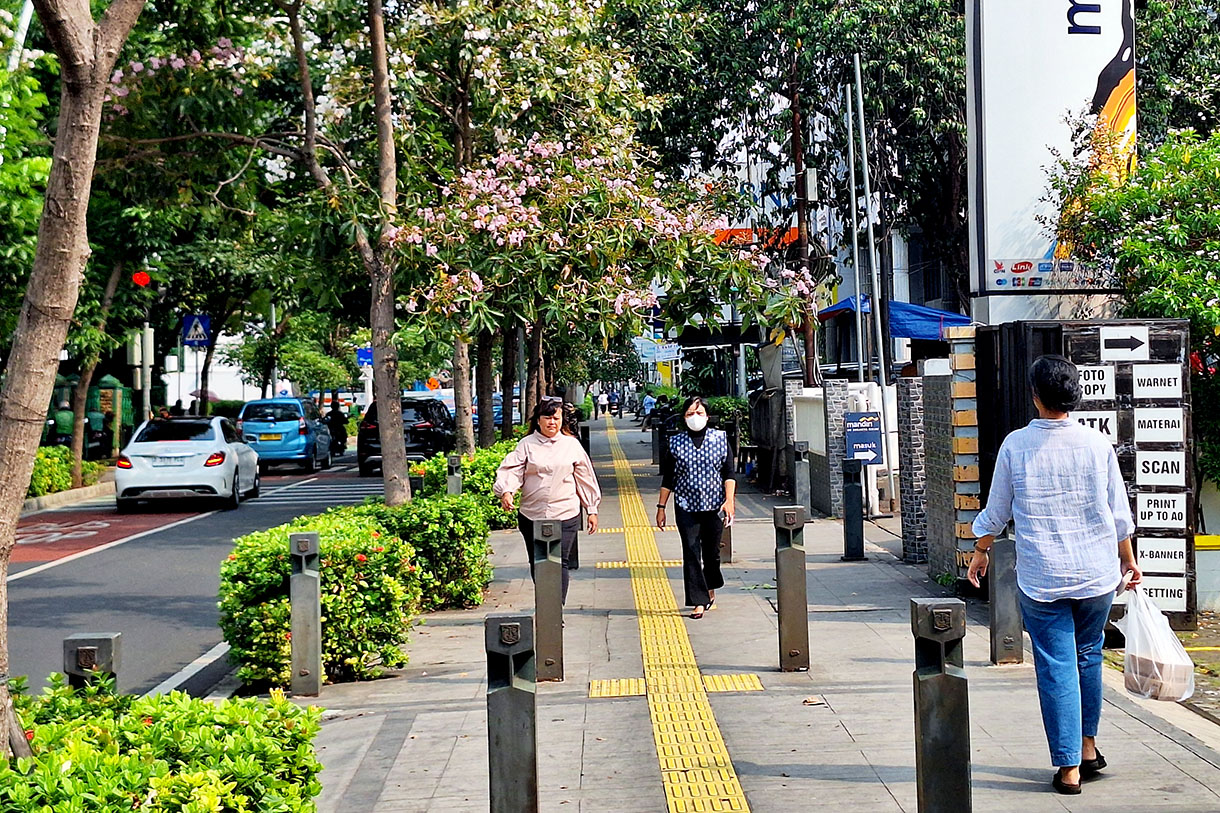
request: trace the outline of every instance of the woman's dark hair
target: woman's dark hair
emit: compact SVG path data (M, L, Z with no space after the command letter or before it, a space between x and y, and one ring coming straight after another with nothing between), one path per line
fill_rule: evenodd
M709 411L706 400L701 396L696 395L686 398L682 405L679 414L684 416L690 409L698 404L703 406L705 411Z
M561 431L566 434L575 437L579 437L579 426L581 419L581 410L573 404L564 402L563 407L563 420Z
M1060 355L1044 355L1035 360L1030 368L1028 377L1030 386L1038 399L1046 409L1056 412L1069 412L1079 405L1082 394L1077 367L1070 361Z
M541 399L537 405L530 422L530 432L539 432L539 418L543 416L551 416L559 412L563 417L563 402L560 398L547 396Z

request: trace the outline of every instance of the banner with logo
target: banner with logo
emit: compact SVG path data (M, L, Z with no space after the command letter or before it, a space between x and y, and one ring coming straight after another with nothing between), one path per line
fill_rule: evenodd
M1084 267L1073 258L1071 247L1055 241L1047 225L1059 216L1048 198L1050 169L1060 156L1072 156L1072 121L1095 115L1097 128L1107 130L1115 147L1113 172L1126 173L1134 159L1136 127L1133 0L969 0L967 9L970 249L973 291L985 294L1031 294L1099 291L1114 287L1109 270Z

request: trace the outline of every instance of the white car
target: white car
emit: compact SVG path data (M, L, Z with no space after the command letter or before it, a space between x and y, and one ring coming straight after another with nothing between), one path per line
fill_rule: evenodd
M229 419L220 417L186 417L150 420L141 425L118 459L115 478L117 510L121 513L130 511L138 501L190 497L218 497L226 509L236 508L244 497L258 497L260 485L258 455L241 437Z

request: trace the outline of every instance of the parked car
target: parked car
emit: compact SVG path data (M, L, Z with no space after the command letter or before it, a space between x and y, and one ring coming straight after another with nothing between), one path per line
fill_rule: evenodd
M117 460L115 478L117 510L121 513L130 512L139 501L191 497L217 497L227 509L237 508L243 497L257 497L260 489L259 456L242 438L231 421L221 417L191 417L150 420L141 425Z
M310 398L278 397L251 401L244 405L238 418L237 427L246 440L258 453L260 466L264 472L270 465L278 463L296 463L312 474L320 468L330 468L332 461L330 432L316 405Z
M408 459L422 460L440 453L447 453L455 447L456 426L451 412L441 400L422 395L402 397L401 402L405 449ZM362 476L371 476L380 466L382 457L377 408L375 400L360 421L357 438L357 456L359 471Z
M503 398L502 393L497 391L493 393L493 424L498 427L502 424L503 406ZM480 425L480 413L477 395L473 397L473 423L476 428Z

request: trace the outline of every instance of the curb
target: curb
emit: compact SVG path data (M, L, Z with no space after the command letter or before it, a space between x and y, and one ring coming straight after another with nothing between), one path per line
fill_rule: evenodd
M86 501L97 497L114 495L115 491L115 484L112 480L89 486L26 499L21 510L21 516L50 509Z

